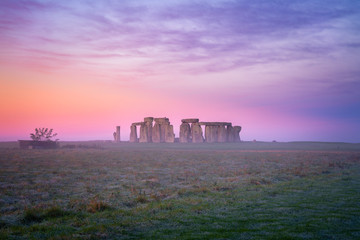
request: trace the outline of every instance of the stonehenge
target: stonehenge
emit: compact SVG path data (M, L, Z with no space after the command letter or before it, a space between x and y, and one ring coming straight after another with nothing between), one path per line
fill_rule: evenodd
M130 128L130 142L151 143L151 142L158 143L166 142L167 143L171 143L175 142L175 135L173 129L173 125L170 125L169 119L165 117L161 118L145 117L143 122L137 122L132 124ZM140 135L138 139L137 132L137 126L140 126ZM153 121L155 122L153 126Z
M228 122L201 122L196 118L189 118L187 119L182 119L179 131L179 137L178 141L181 143L217 143L236 142L240 142L240 136L241 126L232 126L232 123ZM130 142L137 143L135 142L146 143L171 143L175 142L175 136L173 127L170 123L169 119L165 117L161 118L145 117L143 122L135 122L130 127ZM140 126L140 136L137 135L137 126ZM203 130L202 126L204 126L205 138L203 134Z

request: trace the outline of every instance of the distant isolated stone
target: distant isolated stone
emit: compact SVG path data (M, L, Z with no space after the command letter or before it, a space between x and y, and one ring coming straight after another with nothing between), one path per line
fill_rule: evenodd
M120 126L116 126L116 129L115 142L120 142L121 138L120 140Z

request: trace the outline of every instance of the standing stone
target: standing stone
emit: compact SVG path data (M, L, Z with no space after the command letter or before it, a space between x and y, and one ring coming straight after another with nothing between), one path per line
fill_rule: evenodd
M121 138L120 140L120 126L116 126L116 131L115 142L120 142Z
M183 122L180 126L179 138L179 142L182 143L187 143L191 142L191 131L190 124L185 122Z
M155 122L154 126L152 128L152 142L156 143L160 143L161 141L161 127L159 123Z
M227 131L225 125L221 125L218 127L218 131L217 136L218 134L217 142L226 142L227 140Z
M148 133L147 128L145 123L142 123L140 126L140 135L139 142L142 143L147 143L148 141Z
M147 142L152 142L152 127L153 117L146 117L145 119L144 117L145 126L146 124L147 138Z
M168 128L169 124L163 123L164 124L160 124L160 142L165 142L166 130Z
M233 127L230 125L228 125L227 128L227 142L234 142L234 134L235 136L234 132Z
M218 136L218 126L216 125L206 125L205 130L205 141L209 143L212 143L217 142Z
M166 125L163 125L165 129L165 137L164 141L167 143L174 143L175 141L175 135L173 129L173 125L168 124L164 124Z
M205 125L205 142L211 142L211 133L210 126L209 125Z
M153 138L153 142L161 142L165 142L166 129L170 123L168 118L164 117L165 118L154 118L155 123L154 128L156 125L157 129L151 133L155 134L153 133L159 134L159 139L158 136L155 136L155 141L154 140L154 135Z
M113 133L114 141L115 143L116 141L116 132Z
M192 138L192 142L195 143L200 143L204 142L203 133L202 134L202 129L199 123L192 123L191 128Z
M234 131L234 142L238 142L242 141L240 140L240 136L239 134L242 128L240 127L242 126L235 126L233 127Z
M130 128L131 132L130 130L130 142L134 143L137 142L138 142L137 133L136 125L132 124Z

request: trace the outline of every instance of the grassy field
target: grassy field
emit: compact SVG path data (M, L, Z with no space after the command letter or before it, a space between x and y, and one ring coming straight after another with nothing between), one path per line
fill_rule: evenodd
M61 143L62 148L54 150L19 150L16 143L0 143L0 239L360 239L360 144L303 142L279 143L246 142L235 144L139 144L98 142Z

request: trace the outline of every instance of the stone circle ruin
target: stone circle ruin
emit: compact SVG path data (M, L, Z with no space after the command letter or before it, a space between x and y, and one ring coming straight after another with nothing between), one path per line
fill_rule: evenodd
M181 122L179 134L179 143L201 143L205 142L210 143L214 143L221 142L219 143L232 142L240 142L240 136L241 126L232 126L232 123L228 122L201 122L196 118L190 118L186 119L182 119ZM130 142L134 143L138 142L143 143L171 143L175 142L175 136L173 127L170 123L169 119L165 117L161 118L145 117L143 122L134 122L130 127ZM140 125L139 133L140 131L140 135L138 138L137 129ZM203 134L202 126L204 126L205 132L205 137Z

